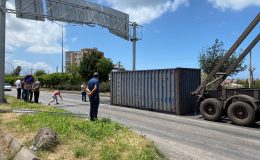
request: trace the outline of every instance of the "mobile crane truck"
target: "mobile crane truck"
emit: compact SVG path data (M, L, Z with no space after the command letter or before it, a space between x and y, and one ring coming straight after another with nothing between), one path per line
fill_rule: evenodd
M224 56L201 84L192 94L197 97L200 104L200 112L205 120L214 121L219 121L223 116L227 116L234 124L242 126L249 126L260 119L260 89L241 88L231 89L227 89L221 86L224 81L237 67L251 50L256 46L260 39L260 34L258 30L258 35L255 38L243 52L234 63L230 65L228 69L223 73L218 73L221 67L236 50L250 33L256 27L260 20L260 11L255 18L242 34L227 52Z

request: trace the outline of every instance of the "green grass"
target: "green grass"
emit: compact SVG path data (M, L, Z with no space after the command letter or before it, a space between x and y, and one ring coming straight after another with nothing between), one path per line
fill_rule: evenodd
M14 97L8 96L6 96L8 103L4 105L2 104L0 104L0 109L12 110L17 109L30 109L42 111L57 112L67 112L67 111L60 109L59 109L49 106L42 104L33 103L25 102L22 100L18 100Z
M56 157L53 159L86 159L115 160L119 159L132 160L155 160L166 159L158 150L153 143L147 140L142 136L137 135L122 125L107 118L103 118L93 122L91 121L73 117L69 115L51 114L44 112L34 114L19 116L11 120L3 120L0 115L0 124L5 126L14 133L19 132L26 135L32 133L36 134L37 130L44 127L51 128L57 132L59 136L59 144L54 151ZM56 109L41 105L22 102L17 102L15 99L8 97L9 104L8 105L9 108L14 108L23 106L27 108L41 109L45 107L44 111L56 111ZM52 157L52 153L47 151L40 151L37 153L40 158L45 159ZM25 144L29 144L31 140L26 140Z

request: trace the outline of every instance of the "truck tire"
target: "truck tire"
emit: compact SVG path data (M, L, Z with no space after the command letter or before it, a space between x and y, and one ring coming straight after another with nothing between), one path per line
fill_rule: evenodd
M255 120L256 118L255 122L260 121L260 111L257 111L256 113L256 117Z
M214 98L209 98L205 100L200 104L200 112L202 115L204 119L211 121L219 121L221 119L222 113L222 103L218 100Z
M235 124L242 126L248 126L255 122L255 112L252 106L249 104L245 102L241 101L237 101L233 103L228 107L228 116L231 121Z

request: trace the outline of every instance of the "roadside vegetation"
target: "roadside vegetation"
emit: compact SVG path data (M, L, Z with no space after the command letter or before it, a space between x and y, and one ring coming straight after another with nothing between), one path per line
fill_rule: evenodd
M138 135L127 128L116 122L114 122L107 118L98 119L95 123L88 120L67 115L57 114L53 114L53 112L63 112L62 110L48 106L37 104L26 103L18 100L12 97L7 97L9 104L4 105L0 105L0 109L35 109L43 111L36 114L25 114L5 113L0 114L0 128L7 131L26 145L30 145L32 139L39 129L44 127L48 127L56 131L59 136L59 144L52 152L42 151L38 151L37 154L41 159L87 159L114 160L118 159L133 160L155 160L166 159L159 151L153 143L149 141L143 136ZM47 112L52 112L51 114Z
M227 51L227 50L224 49L224 43L218 39L216 39L213 45L209 47L203 48L198 58L199 58L199 64L202 71L207 75L212 71L219 62L225 55ZM228 59L226 63L223 64L219 70L219 72L225 72L238 58L239 56L240 55L235 53ZM247 65L244 65L244 59L229 76L232 76L238 74L238 73L246 70L247 69ZM216 78L215 76L214 78Z
M83 57L80 63L80 65L71 65L66 67L66 72L64 73L53 73L49 74L49 73L42 69L38 69L33 73L32 73L34 78L39 80L41 84L41 87L45 88L65 90L75 90L80 91L80 87L83 81L86 82L91 78L92 78L94 72L99 72L100 80L101 84L100 85L100 91L103 92L109 92L110 90L109 77L110 72L113 70L114 66L112 60L104 57L102 52L100 52L96 49L93 49L91 54ZM21 66L17 66L17 67L12 73L8 74L5 75L5 82L14 85L15 81L19 78L23 79L22 75L21 77L19 72L23 71L23 67Z

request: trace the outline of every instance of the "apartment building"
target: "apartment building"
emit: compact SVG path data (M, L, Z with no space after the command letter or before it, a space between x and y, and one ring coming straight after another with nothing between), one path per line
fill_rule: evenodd
M95 48L84 48L79 51L69 51L65 53L66 55L66 70L69 66L74 65L80 65L80 63L84 56L88 56L92 54L94 52L98 52L100 55L101 53L104 58L104 53L99 51Z

